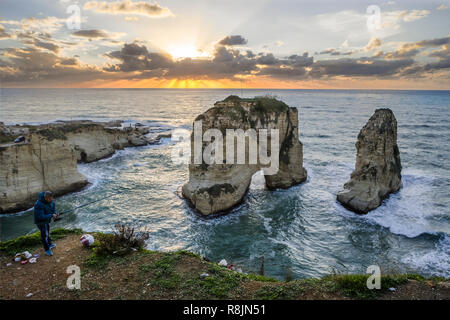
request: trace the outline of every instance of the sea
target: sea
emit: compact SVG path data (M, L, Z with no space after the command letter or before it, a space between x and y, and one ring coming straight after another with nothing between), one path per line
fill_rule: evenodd
M304 165L308 172L308 181L288 189L271 191L264 188L260 173L256 173L244 202L226 215L208 219L201 217L179 195L180 188L188 179L188 165L172 162L171 154L177 143L164 137L159 144L123 149L109 158L92 163L78 165L79 171L87 177L90 183L84 190L56 198L57 211L63 211L109 195L114 196L63 215L63 220L52 223L52 227L81 228L86 232L100 231L111 232L117 223L125 223L150 231L147 249L169 251L183 249L193 251L213 261L224 259L246 272L258 272L263 256L265 274L278 279L319 277L332 273L365 273L370 265L378 265L384 273L417 273L427 276L450 277L450 91L310 90L140 89L11 89L1 88L0 93L0 121L9 124L36 124L65 120L86 119L101 121L121 119L127 125L139 122L148 125L154 130L191 129L195 117L229 95L248 97L272 95L299 110L299 137L303 144ZM385 200L381 206L365 215L359 215L347 210L336 201L336 196L354 169L356 153L355 143L360 130L377 108L391 108L398 122L398 142L402 165L402 189ZM0 216L0 237L2 241L35 232L32 209L22 212Z

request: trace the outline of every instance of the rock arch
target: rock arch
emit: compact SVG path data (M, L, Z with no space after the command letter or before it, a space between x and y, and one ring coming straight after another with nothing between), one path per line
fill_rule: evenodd
M298 111L273 97L259 97L251 99L243 99L236 96L230 96L224 100L215 103L213 107L197 117L194 123L201 122L201 131L202 135L209 129L218 129L222 132L224 140L222 147L224 152L223 163L206 164L204 160L199 163L195 163L194 158L195 147L194 131L191 136L191 163L189 167L189 180L182 188L182 193L201 214L207 215L227 210L240 203L248 190L253 174L262 169L266 170L265 179L268 189L287 188L305 181L307 177L307 173L303 166L303 160L302 145L298 137ZM270 170L270 166L261 162L259 156L256 163L249 162L251 152L250 145L253 140L249 134L245 136L245 156L246 162L242 164L237 163L238 152L237 145L234 146L234 164L226 163L227 129L241 129L247 132L253 129L260 132L264 130L278 130L278 136L269 134L267 140L268 149L272 159L276 158L278 162L278 169L275 173ZM208 143L203 142L201 146L202 153L208 147ZM273 148L272 142L278 142L279 150ZM258 135L257 146L259 150L262 141Z

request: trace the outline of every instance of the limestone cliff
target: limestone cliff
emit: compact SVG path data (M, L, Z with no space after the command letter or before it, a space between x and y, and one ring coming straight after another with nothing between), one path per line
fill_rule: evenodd
M245 154L245 162L238 162L239 152L236 146L232 156L234 161L231 163L225 160L227 156L227 129L240 129L248 133L250 128L260 133L262 129L273 129L278 130L278 150L274 150L274 157L278 163L278 170L274 172L265 171L265 179L268 189L287 188L306 180L307 174L303 166L302 145L298 138L298 112L296 108L290 108L284 103L273 98L265 97L250 99L242 99L236 96L231 96L222 101L216 102L214 107L199 115L195 120L202 123L202 136L208 129L218 129L223 135L223 163L205 163L204 159L199 163L195 163L195 154L194 132L191 136L191 163L189 167L189 181L182 187L182 194L192 203L194 207L204 215L220 212L231 208L242 201L249 187L253 174L262 169L268 170L269 165L259 160L252 163L250 159L250 135L245 135L245 146L240 155ZM272 139L277 139L268 132L267 143L268 154L272 154ZM209 145L204 142L201 146L202 153ZM263 140L257 140L256 144L260 147Z
M77 190L83 187L87 184L86 178L77 171L77 158L76 153L67 140L58 139L50 141L45 137L34 133L29 139L29 143L25 143L5 145L0 146L0 213L13 212L23 210L32 206L36 200L39 192L45 190L52 190L57 195Z
M366 213L380 206L383 200L388 197L390 193L398 191L402 187L401 176L401 164L399 150L397 143L397 122L393 113L390 109L378 109L359 133L356 144L357 152L355 169L351 175L350 179L344 186L344 190L338 193L337 200L346 207L358 213Z
M117 150L125 147L145 145L156 141L145 137L149 131L148 127L140 126L121 128L121 122L111 122L107 123L87 121L60 121L54 123L35 126L28 125L20 126L10 126L0 125L0 149L0 213L20 211L31 207L35 201L39 192L45 190L52 190L57 196L82 188L88 183L86 178L77 171L77 162L92 162L110 156ZM23 135L25 139L19 143L12 142L18 135Z
M126 147L137 146L142 146L149 143L145 136L149 131L149 127L130 127L120 128L107 126L108 123L90 122L68 122L63 122L57 129L61 130L63 135L74 148L76 152L78 162L93 162L111 156L116 150L120 150Z

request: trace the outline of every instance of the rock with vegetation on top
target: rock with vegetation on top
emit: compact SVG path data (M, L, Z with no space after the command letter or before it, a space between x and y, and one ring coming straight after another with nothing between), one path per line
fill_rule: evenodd
M344 186L344 190L340 191L337 196L337 200L347 208L355 212L364 214L380 206L383 200L389 196L389 194L397 191L402 187L401 176L401 164L399 150L397 143L397 122L393 112L389 109L378 109L359 133L358 138L356 143L357 153L355 169L351 175L350 179Z
M182 193L201 214L207 215L224 211L229 209L241 202L249 187L253 174L266 167L258 159L257 163L249 163L249 137L245 138L245 156L246 161L242 164L237 162L237 152L234 153L235 161L230 164L226 162L227 129L241 129L245 132L253 128L257 133L261 129L279 129L279 154L275 155L279 162L279 169L276 174L265 174L265 183L269 189L287 188L305 181L307 177L307 173L303 166L303 160L302 145L298 137L298 112L296 108L291 108L282 102L270 97L259 97L252 99L242 99L236 96L230 96L224 100L215 103L214 107L200 115L194 120L202 122L202 133L209 129L219 129L223 135L223 164L206 164L203 158L202 164L194 164L194 132L191 136L191 163L189 167L189 180L182 188ZM271 145L271 138L269 135L267 145L270 153ZM202 143L202 154L209 143ZM258 139L257 143L259 148L260 141Z
M149 131L147 127L131 128L126 130L122 129L119 121L105 123L85 120L77 121L58 121L54 123L35 126L28 125L18 126L7 126L0 122L0 213L14 212L30 208L36 200L38 193L44 190L50 190L59 195L78 190L84 187L88 182L86 178L77 171L77 162L90 162L105 158L114 154L116 150L128 147L145 145L156 141L149 141L145 135ZM25 135L25 140L20 143L14 143L14 139L19 135Z

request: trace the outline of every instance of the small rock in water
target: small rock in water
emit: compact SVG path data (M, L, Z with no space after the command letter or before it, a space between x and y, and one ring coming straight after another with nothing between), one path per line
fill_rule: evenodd
M226 260L224 259L223 259L217 264L220 266L225 266L226 267L228 265Z
M392 287L388 289L392 292L395 292L396 290L397 289Z
M12 263L7 263L6 266L8 267L12 265Z
M203 279L209 276L209 274L207 273L202 273L200 276L201 279Z
M33 294L34 293L29 293L25 296L28 298L32 296Z

